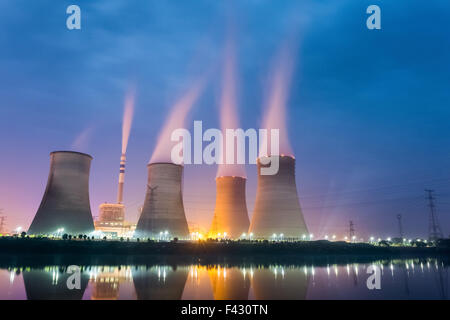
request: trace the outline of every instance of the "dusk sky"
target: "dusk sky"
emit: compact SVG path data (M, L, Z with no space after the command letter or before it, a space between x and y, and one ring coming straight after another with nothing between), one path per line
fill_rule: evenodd
M407 237L426 237L428 230L428 211L424 188L435 189L438 218L445 236L450 235L450 45L449 22L450 4L448 0L373 1L353 0L308 1L294 0L188 1L64 0L2 0L0 4L0 207L6 216L9 230L19 226L28 228L39 205L46 186L49 167L49 152L57 150L70 150L88 153L93 156L90 183L91 211L97 217L99 204L116 200L121 144L123 106L127 93L134 87L136 94L135 115L128 146L124 196L127 220L137 221L139 208L144 202L147 176L146 166L156 146L158 135L174 103L206 75L206 84L187 121L191 130L194 120L202 120L204 128L220 128L220 108L223 56L229 27L232 22L236 53L237 107L242 128L260 128L271 70L280 48L288 41L296 51L287 107L289 140L296 158L296 177L299 195L308 229L318 238L326 234L348 235L348 222L353 219L358 237L398 236L396 214L402 214L404 231ZM184 172L184 199L188 222L207 230L213 218L217 166L186 166ZM256 165L247 165L247 205L251 217L256 193ZM80 5L82 17L82 30L66 29L66 7L71 4ZM371 3L381 6L381 30L368 30L366 9Z

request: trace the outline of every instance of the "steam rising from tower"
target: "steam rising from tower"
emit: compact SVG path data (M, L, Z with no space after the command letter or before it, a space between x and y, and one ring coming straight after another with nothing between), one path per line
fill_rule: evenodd
M125 101L125 105L123 118L122 133L122 152L120 162L119 182L118 187L117 203L122 205L123 201L123 196L124 178L125 172L126 152L133 118L134 110L135 94L134 89L128 93Z
M286 45L281 51L272 71L271 76L272 82L265 108L265 116L263 120L263 127L269 131L273 129L279 129L279 140L280 144L279 148L280 154L293 155L293 153L288 134L288 130L286 118L287 109L286 106L294 64L295 66L291 51ZM271 154L262 154L260 148L260 156L269 155ZM266 143L269 141L261 141L261 145Z
M173 106L171 113L160 133L156 146L149 162L149 163L162 162L172 162L171 157L171 152L172 148L171 139L172 132L177 129L186 127L186 120L189 113L201 93L204 86L204 81L199 81Z
M220 110L220 116L221 128L223 136L224 146L225 146L232 141L227 141L226 132L227 129L235 129L239 128L239 119L237 110L236 80L235 70L236 68L236 61L234 44L230 38L227 42L225 52L225 58L223 72L223 77L222 92ZM244 166L239 164L226 164L226 151L224 151L223 158L224 159L223 164L219 164L217 173L217 177L226 176L238 176L245 177L246 175ZM234 151L235 159L237 153L236 147Z
M273 81L266 109L265 128L269 130L274 129L280 129L280 155L261 153L257 163L258 169L258 180L256 201L249 232L253 234L255 239L270 239L274 237L286 239L299 239L308 232L298 198L295 176L295 159L289 141L286 122L286 105L293 66L292 52L285 46L279 56L273 76ZM261 168L266 167L270 161L266 156L277 157L279 161L279 169L276 175L261 175ZM263 140L263 144L268 142Z
M155 149L148 165L148 178L147 189L143 209L136 228L135 235L139 237L149 237L168 240L175 237L184 239L188 238L189 234L188 226L183 204L182 191L183 166L172 163L171 158L171 136L173 131L185 127L186 118L193 105L197 100L204 86L204 82L200 81L185 94L175 105L161 132Z
M216 183L216 203L212 225L209 234L210 237L215 238L225 234L229 237L236 239L248 231L249 223L248 213L246 204L245 187L246 183L244 166L240 164L219 164L218 169ZM226 45L223 82L220 114L222 131L224 135L224 144L231 143L231 141L227 141L226 130L239 128L239 122L237 113L235 80L235 51L233 47L233 42L229 40ZM226 153L222 156L226 159ZM235 158L237 153L235 147Z

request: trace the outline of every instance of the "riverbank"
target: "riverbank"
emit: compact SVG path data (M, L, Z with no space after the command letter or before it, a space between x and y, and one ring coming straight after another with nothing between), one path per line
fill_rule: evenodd
M91 263L108 263L112 264L131 263L178 263L182 261L186 263L193 263L197 261L216 263L221 261L229 263L247 261L252 262L268 261L288 263L292 261L315 261L319 263L328 263L332 260L340 262L351 261L356 256L358 260L371 261L375 259L419 258L442 256L446 257L450 256L450 249L448 245L416 247L410 246L382 246L363 243L332 242L326 241L286 242L266 242L246 241L236 242L228 241L216 242L212 241L190 242L149 242L98 240L58 240L43 238L6 238L0 238L0 260L11 259L32 262L33 260L44 263L51 262L55 259L63 260L68 263L78 263L82 262Z

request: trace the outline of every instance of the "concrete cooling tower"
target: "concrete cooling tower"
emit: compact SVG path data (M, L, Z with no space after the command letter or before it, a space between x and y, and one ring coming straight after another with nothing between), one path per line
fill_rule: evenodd
M152 163L148 165L148 179L147 190L143 209L136 228L135 237L148 237L156 239L163 239L167 240L176 237L180 239L187 239L189 235L187 220L185 214L182 196L182 184L183 166L171 163Z
M246 179L242 177L224 176L216 178L217 193L216 194L216 203L213 221L208 237L217 238L219 234L223 235L226 231L227 238L238 239L243 233L247 233L250 223L246 204L245 187Z
M208 269L208 271L212 285L214 300L247 300L249 295L250 283L250 279L243 270L235 267L227 268L226 267L222 268L219 266Z
M266 268L256 269L251 279L251 283L255 300L305 300L307 296L309 281L309 276L304 272L303 268L297 267L292 268L286 267L272 267Z
M144 267L140 267L137 269L133 269L132 274L137 300L180 300L188 277L188 267L182 267L174 268L167 266L159 266L157 267L152 267L148 269Z
M256 201L249 232L253 234L253 239L272 239L274 234L286 240L293 239L300 239L303 234L308 234L307 228L299 202L295 179L295 158L288 156L279 156L279 169L277 174L273 175L261 175L261 167L265 167L258 158L258 179Z
M59 151L50 153L50 170L46 190L39 208L28 231L29 234L55 234L57 230L63 228L65 233L70 234L87 234L95 230L90 207L89 194L89 179L90 165L92 157L86 154L68 151Z
M67 286L67 280L71 275L59 267L51 266L44 269L31 269L27 268L23 273L23 277L26 294L28 300L81 300L88 284L89 276L86 272L80 272L80 289L69 289Z

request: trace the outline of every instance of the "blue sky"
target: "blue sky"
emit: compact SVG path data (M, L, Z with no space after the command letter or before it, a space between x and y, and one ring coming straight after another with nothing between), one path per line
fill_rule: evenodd
M238 69L239 110L242 128L256 128L260 126L268 72L280 46L294 33L298 35L297 61L289 99L289 133L297 161L297 183L305 217L310 229L318 236L328 233L345 234L349 219L354 220L358 235L383 237L396 234L396 214L403 214L405 232L412 236L426 236L428 222L424 188L436 188L438 216L445 234L450 234L450 132L449 128L450 112L450 36L448 32L449 1L301 1L297 0L187 1L44 1L7 0L0 3L0 146L2 157L0 172L0 206L8 216L8 226L29 225L44 192L49 166L48 152L66 148L89 153L94 157L91 174L91 203L94 216L100 203L115 200L120 149L123 102L129 86L135 83L137 90L135 119L129 143L125 196L129 220L137 220L137 207L143 202L146 179L146 165L155 145L158 132L172 105L200 75L213 69L206 89L191 115L192 120L203 120L205 127L219 127L218 106L220 95L220 66L230 15L235 22ZM216 167L185 167L185 204L189 221L207 227L213 217ZM82 12L82 30L69 32L66 27L66 7L71 4L80 5ZM366 9L369 4L378 4L382 11L382 30L366 29ZM256 189L256 167L247 165L248 185L247 189L248 207L251 215Z

